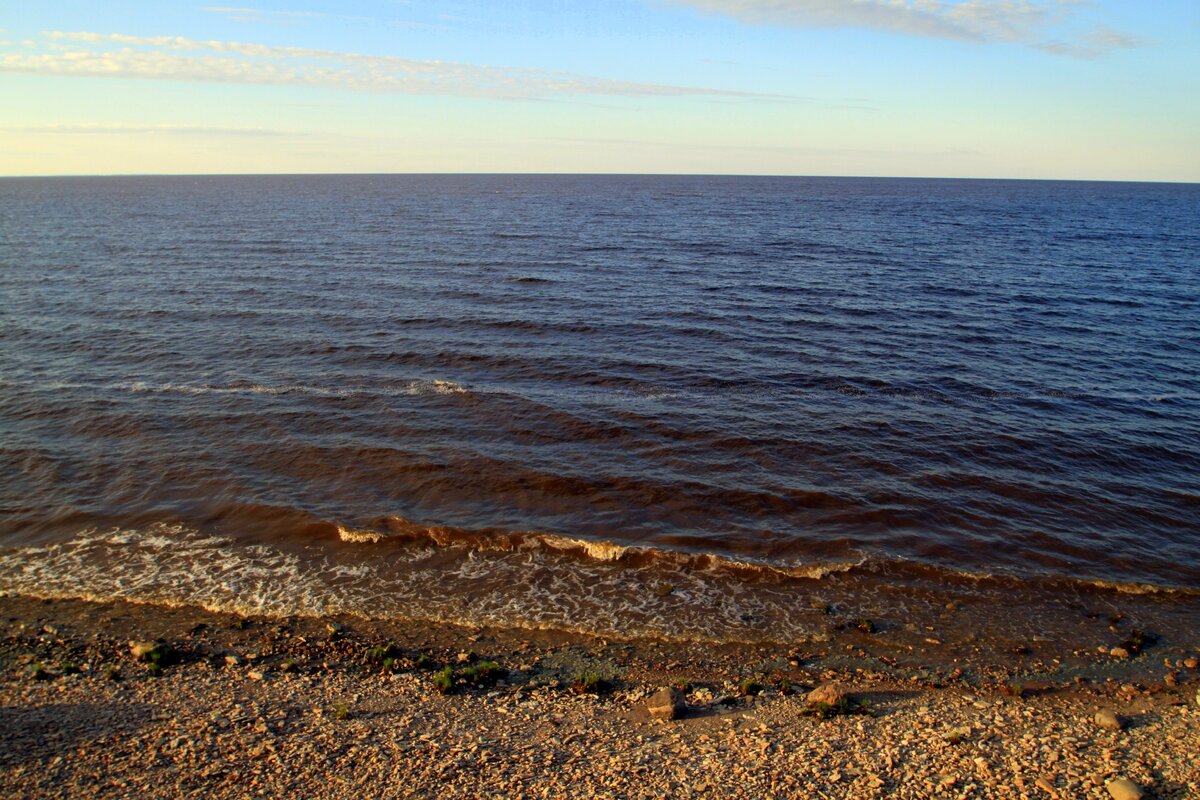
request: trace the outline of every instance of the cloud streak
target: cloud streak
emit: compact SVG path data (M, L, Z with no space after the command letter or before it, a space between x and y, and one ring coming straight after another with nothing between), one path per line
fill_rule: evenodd
M856 27L909 35L973 42L1002 42L1023 44L1052 54L1094 58L1115 49L1142 46L1145 41L1104 27L1064 40L1050 38L1050 32L1073 22L1075 13L1081 4L1078 0L945 0L668 0L674 4L731 17L750 24L808 27Z
M29 47L25 51L0 55L0 71L55 75L228 83L311 86L369 92L509 99L543 99L595 95L626 97L691 97L771 100L798 99L740 91L616 80L546 70L413 59L306 48L186 38L178 36L133 36L119 33L71 32L54 31L46 33L41 47Z
M417 22L387 19L383 20L368 16L315 11L279 10L240 6L207 6L200 9L205 12L219 15L230 21L261 24L290 26L304 24L315 21L333 21L407 28L427 28L432 26Z
M114 123L78 123L76 124L60 124L9 126L0 127L0 131L26 134L99 135L114 134L121 135L140 134L159 135L264 137L301 136L306 134L274 129L218 127L181 124L136 124Z

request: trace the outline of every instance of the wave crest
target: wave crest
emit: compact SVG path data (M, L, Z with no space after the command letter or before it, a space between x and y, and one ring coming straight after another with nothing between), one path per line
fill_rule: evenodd
M604 540L594 540L534 531L515 532L492 529L473 529L421 524L397 515L391 515L378 521L376 528L353 528L338 524L338 537L345 543L367 544L420 542L440 547L497 552L546 551L591 561L607 563L626 562L633 566L654 566L728 572L746 575L775 575L796 578L819 579L831 574L849 571L866 563L868 558L864 555L854 560L789 564L777 564L710 553L694 553L643 545L626 545Z

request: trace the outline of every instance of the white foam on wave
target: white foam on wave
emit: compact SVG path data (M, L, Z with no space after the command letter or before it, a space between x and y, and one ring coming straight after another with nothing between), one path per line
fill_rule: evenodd
M642 549L618 544L607 541L597 541L545 534L540 534L527 539L533 546L546 547L555 550L577 552L581 551L593 560L604 562L613 562L619 560L634 550Z
M742 559L710 553L696 553L666 549L647 545L627 545L605 540L587 539L534 531L509 532L481 531L443 526L426 526L393 514L384 521L391 533L338 526L339 537L343 542L374 544L390 539L424 541L440 547L485 552L547 551L557 554L573 554L601 563L619 562L638 557L661 566L714 572L771 574L793 578L820 579L833 574L847 572L867 563L868 557L863 553L856 558L840 561L788 563L776 563L759 560Z
M57 544L0 549L0 592L40 597L202 607L213 611L276 617L345 615L466 625L572 631L617 639L647 638L708 642L792 642L825 632L828 620L810 608L810 599L832 590L869 615L898 615L907 618L930 612L918 595L897 594L886 579L843 585L794 580L848 570L845 564L754 571L754 580L741 579L736 573L751 567L740 562L702 557L661 558L652 565L623 563L642 549L606 545L580 548L569 536L539 545L491 549L440 546L434 537L404 540L382 551L369 547L391 537L382 532L341 528L338 537L367 547L318 549L296 554L265 544L251 544L210 535L179 525L159 525L138 529L88 530ZM1021 628L1025 617L1015 617L996 624ZM591 557L567 558L563 548Z
M108 383L90 382L55 381L33 384L13 384L46 391L76 390L101 391L117 391L143 394L277 396L296 395L320 397L380 396L384 397L467 394L469 390L461 384L445 379L416 379L389 386L376 387L359 385L323 386L304 384L272 384L258 383L214 384L198 382L156 382L140 380L120 381Z
M431 394L467 394L467 389L462 385L452 381L439 379L411 381L407 386L407 393L412 395Z
M337 527L340 540L347 543L377 543L386 538L385 534L375 531L351 528L338 524Z
M64 543L0 550L0 591L39 597L126 601L171 606L199 606L213 611L278 617L344 614L375 618L565 630L625 639L642 637L710 641L756 641L795 637L806 632L792 617L794 590L782 585L750 586L723 579L703 569L653 570L653 576L616 564L608 547L594 550L599 559L565 562L555 547L489 552L459 549L448 560L446 548L411 542L381 558L354 550L300 556L263 544L246 544L176 525L154 525L144 529L85 530ZM351 542L377 542L384 534L341 528L338 537ZM657 590L669 583L668 594Z

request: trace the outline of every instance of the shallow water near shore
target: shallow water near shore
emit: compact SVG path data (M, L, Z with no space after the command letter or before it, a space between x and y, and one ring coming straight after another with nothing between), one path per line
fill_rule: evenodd
M301 176L0 180L0 469L0 590L47 596L113 598L268 614L349 614L713 641L787 641L860 619L909 638L1117 641L1105 620L1117 613L1173 638L1200 640L1200 436L1200 186L1033 182L545 176Z

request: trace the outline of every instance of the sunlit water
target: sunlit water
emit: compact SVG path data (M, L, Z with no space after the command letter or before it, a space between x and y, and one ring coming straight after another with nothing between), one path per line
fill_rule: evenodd
M119 596L284 614L338 611L719 638L789 637L806 628L809 595L839 591L863 605L913 615L949 586L1002 604L1019 592L1076 593L1103 586L1190 598L1200 590L1200 187L1181 185L692 177L348 176L0 180L0 588L63 596Z

